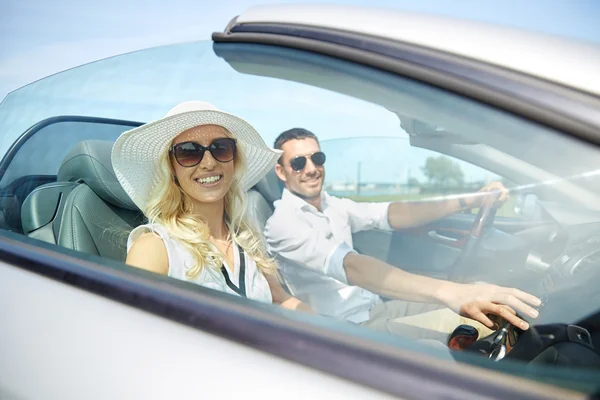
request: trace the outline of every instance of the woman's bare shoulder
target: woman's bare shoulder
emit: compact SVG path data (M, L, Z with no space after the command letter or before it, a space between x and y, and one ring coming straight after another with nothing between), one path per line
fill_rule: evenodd
M126 264L164 275L168 275L169 266L167 250L162 238L161 238L152 232L147 232L140 235L133 243L127 255Z

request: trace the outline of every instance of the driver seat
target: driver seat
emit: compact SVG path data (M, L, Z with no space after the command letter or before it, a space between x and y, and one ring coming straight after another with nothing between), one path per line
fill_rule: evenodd
M251 221L255 222L255 228L258 233L263 233L268 219L274 211L274 207L273 203L281 198L284 186L275 173L274 168L248 192L247 197L248 201L247 206L247 211Z
M247 195L248 199L247 207L247 211L250 221L254 223L254 227L259 234L263 234L267 221L274 212L274 202L281 199L284 186L283 182L279 180L274 169L272 169L249 191ZM283 288L289 293L293 295L293 293L283 277L281 273L278 274L279 281Z

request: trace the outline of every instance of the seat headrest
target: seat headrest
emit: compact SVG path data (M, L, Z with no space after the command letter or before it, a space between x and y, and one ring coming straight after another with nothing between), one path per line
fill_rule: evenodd
M274 169L271 169L254 187L254 189L258 191L266 200L272 204L275 201L280 199L283 191L284 185L282 181L280 181L276 174Z
M109 141L95 140L84 140L74 146L63 160L58 172L57 180L62 182L69 181L82 181L88 186L101 198L105 201L118 207L133 210L137 210L136 206L120 185L113 170L111 160L111 154L113 142Z

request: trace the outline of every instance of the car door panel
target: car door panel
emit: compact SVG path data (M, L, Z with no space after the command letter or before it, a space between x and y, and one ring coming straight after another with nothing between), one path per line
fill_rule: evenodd
M496 217L494 223L494 227L505 232L515 234L532 229L551 230L554 226L553 221L549 221L537 220L534 221L525 219L518 218L502 217Z
M394 232L379 230L367 230L369 231L356 232L353 236L354 249L362 254L371 256L381 260L388 260L390 250L392 249L392 239Z
M421 227L399 230L391 232L376 230L372 230L358 233L353 236L354 246L359 253L369 255L386 261L390 264L407 271L437 278L447 278L450 271L457 260L468 237L476 214L459 213L433 222ZM497 217L494 225L496 229L528 238L527 232L535 231L535 237L539 237L540 230L548 230L548 235L554 226L545 222L525 220L507 217Z
M433 229L422 229L417 235L415 231L409 232L408 231L398 232L393 235L392 243L392 247L389 253L388 262L407 271L438 278L446 278L452 266L455 263L461 252L460 248L454 245L445 244L436 239L432 239L429 235L429 232L440 232Z

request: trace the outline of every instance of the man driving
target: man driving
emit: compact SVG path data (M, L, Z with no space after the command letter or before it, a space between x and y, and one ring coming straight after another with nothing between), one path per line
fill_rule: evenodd
M318 139L312 132L297 127L279 134L273 147L284 151L276 167L276 174L285 184L281 200L275 202L275 211L266 224L265 235L269 252L277 260L281 274L294 295L311 306L318 313L343 319L378 330L419 339L436 339L444 341L457 326L467 323L478 329L480 336L489 334L496 327L489 316L496 315L524 330L529 328L528 323L517 316L517 312L534 319L539 314L532 306L540 305L540 299L520 290L488 284L463 284L431 278L410 273L370 256L360 254L353 249L352 233L372 229L392 230L420 226L463 210L480 206L485 196L472 196L464 198L421 202L361 203L332 196L323 191L326 156L321 152ZM500 202L507 200L508 192L498 181L484 187L480 192L500 191Z

